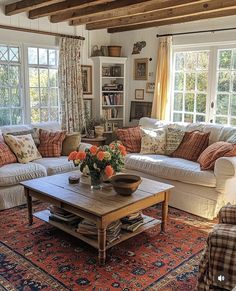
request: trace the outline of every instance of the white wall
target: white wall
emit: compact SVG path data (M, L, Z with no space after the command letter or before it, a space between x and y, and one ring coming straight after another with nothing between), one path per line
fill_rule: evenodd
M236 16L222 18L199 21L188 23L178 24L160 27L127 32L117 33L111 34L111 44L116 45L122 45L122 55L128 57L127 66L127 73L128 77L127 84L128 97L126 101L126 123L129 124L130 102L131 100L135 100L134 96L135 89L145 89L145 96L144 101L152 101L153 97L153 94L146 94L146 81L139 81L133 80L133 76L134 58L152 58L152 60L149 64L149 73L148 82L152 82L155 80L156 58L158 47L158 40L155 34L160 34L191 31L198 30L202 30L217 29L229 27L235 27L236 20ZM221 44L225 44L229 41L234 41L236 44L236 30L231 31L190 35L176 36L173 39L173 45L193 45L199 43L212 43L216 42ZM146 47L142 49L141 53L137 55L132 55L133 44L138 41L146 41Z

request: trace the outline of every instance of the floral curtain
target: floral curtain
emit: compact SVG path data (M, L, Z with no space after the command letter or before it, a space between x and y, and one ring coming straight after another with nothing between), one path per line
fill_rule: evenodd
M69 132L80 131L84 128L85 124L84 104L83 100L82 79L81 67L80 58L80 50L82 41L78 39L66 37L60 37L59 63L59 89L60 93L61 105L62 129Z
M157 57L157 65L155 85L154 96L152 108L152 118L156 118L163 121L166 117L166 107L170 93L170 85L171 65L172 43L172 37L160 37L158 52Z

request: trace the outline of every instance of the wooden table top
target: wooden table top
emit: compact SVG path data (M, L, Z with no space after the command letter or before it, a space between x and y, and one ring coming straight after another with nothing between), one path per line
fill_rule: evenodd
M54 175L30 180L19 183L29 189L53 198L60 201L77 208L96 215L98 216L102 216L142 200L148 199L162 192L170 190L173 186L163 183L144 178L139 186L138 190L130 196L121 196L116 193L111 184L107 184L100 190L91 190L90 184L82 178L79 184L70 184L68 181L68 176L76 174L80 174L80 170L67 173Z

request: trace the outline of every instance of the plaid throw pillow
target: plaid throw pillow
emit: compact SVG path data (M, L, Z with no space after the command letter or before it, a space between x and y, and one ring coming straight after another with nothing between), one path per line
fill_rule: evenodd
M205 149L201 154L198 159L199 165L200 163L201 170L213 170L215 165L216 160L221 157L226 156L230 156L231 153L233 153L234 145L233 145L230 143L221 141L212 144Z
M61 131L53 132L41 129L39 129L39 137L40 143L38 149L42 157L57 157L61 156L62 148L62 144L66 134L64 131Z
M117 129L116 133L118 138L126 148L127 152L134 153L139 153L141 148L141 132L139 127L133 127L131 128Z
M178 158L181 158L193 161L197 161L197 160L200 155L207 147L209 142L209 138L210 132L209 133L205 133L197 131L192 131L194 132L186 132L182 141L178 148L173 152L171 156Z
M4 141L2 134L0 132L0 167L4 165L12 163L16 163L17 161L16 157Z

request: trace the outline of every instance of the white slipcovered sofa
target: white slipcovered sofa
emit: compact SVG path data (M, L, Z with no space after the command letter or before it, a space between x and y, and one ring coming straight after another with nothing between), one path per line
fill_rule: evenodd
M31 179L42 177L49 175L53 175L58 173L62 173L70 171L77 170L74 166L72 162L68 162L68 156L60 156L62 157L43 158L36 160L26 164L14 163L5 165L0 168L0 210L9 208L23 204L26 202L24 194L24 187L19 184L20 182ZM38 125L34 125L6 126L0 128L0 132L5 133L10 133L14 134L19 133L26 134L31 132L33 127L56 131L56 130L60 130L60 123L52 122ZM79 144L80 147L86 146L86 144Z
M188 160L161 155L149 154L151 155L131 153L126 156L125 163L126 172L131 172L144 177L159 181L168 183L175 186L171 191L170 200L169 205L174 207L205 218L211 219L217 216L219 210L226 202L236 203L236 157L222 157L217 160L215 166L214 171L201 171L200 166L197 162L188 161ZM210 132L209 144L219 141L225 141L231 136L236 134L236 128L213 124L182 124L186 131L201 130L205 132ZM163 126L163 122L148 118L141 118L139 124L144 127L151 128L156 128Z

